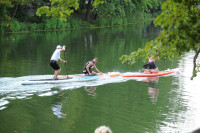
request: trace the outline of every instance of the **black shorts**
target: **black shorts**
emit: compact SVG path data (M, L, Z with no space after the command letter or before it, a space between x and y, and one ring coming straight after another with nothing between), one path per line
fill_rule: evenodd
M156 62L148 62L149 69L153 69L157 68L156 64L154 63Z
M55 70L61 69L60 68L60 67L57 63L57 62L53 60L52 59L49 63L51 67Z
M89 74L89 72L85 69L83 69L83 73L85 74ZM92 73L92 71L93 70L89 69L90 73Z

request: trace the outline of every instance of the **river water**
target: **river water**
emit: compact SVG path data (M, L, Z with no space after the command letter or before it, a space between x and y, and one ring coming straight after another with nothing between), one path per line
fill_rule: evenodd
M95 29L86 29L69 31L49 32L40 32L20 34L12 34L0 36L0 119L0 132L5 133L93 133L96 128L102 125L109 126L114 133L188 133L200 128L200 103L199 92L200 80L198 75L194 80L190 80L193 65L192 61L194 54L193 52L185 53L182 60L175 59L172 61L165 61L161 60L157 62L160 70L164 70L176 68L181 68L181 72L176 73L166 76L155 78L124 78L121 76L110 78L100 78L97 80L86 82L77 82L58 84L28 85L20 85L23 80L47 78L52 78L54 72L48 64L52 54L58 44L66 45L66 58L68 61L66 70L65 64L59 63L62 69L61 75L70 74L80 74L85 63L95 57L100 60L96 65L101 72L120 72L121 75L132 72L139 72L143 71L142 67L145 63L140 61L132 66L126 64L122 64L119 59L122 54L129 54L139 48L143 48L146 42L156 37L159 33L160 28L156 28L151 24L140 23L140 24L109 28ZM61 54L61 58L65 59L64 54Z

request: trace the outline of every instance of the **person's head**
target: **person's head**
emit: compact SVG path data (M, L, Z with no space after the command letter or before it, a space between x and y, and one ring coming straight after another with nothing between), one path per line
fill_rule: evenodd
M62 49L62 46L58 45L57 45L56 49Z
M101 126L97 128L94 133L112 133L111 129L109 127L105 126Z
M98 62L98 58L94 58L93 60L96 64Z

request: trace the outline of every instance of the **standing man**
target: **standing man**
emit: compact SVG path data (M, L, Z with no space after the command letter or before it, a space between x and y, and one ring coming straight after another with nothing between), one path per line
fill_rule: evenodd
M93 60L87 62L83 69L83 72L85 75L86 76L96 75L97 74L90 69L93 68L97 71L95 72L97 72L101 74L101 73L97 68L95 64L96 63L98 62L98 58L94 58Z
M62 62L66 63L67 61L61 59L60 57L60 53L64 51L65 51L65 46L61 47L63 46L58 45L56 48L56 49L53 54L50 60L50 64L49 62L50 65L55 71L53 79L57 80L57 77L61 70L60 66L57 64L57 62L58 60Z

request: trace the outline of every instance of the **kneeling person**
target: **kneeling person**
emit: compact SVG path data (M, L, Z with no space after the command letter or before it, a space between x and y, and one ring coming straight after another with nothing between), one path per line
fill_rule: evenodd
M95 72L97 72L101 74L101 73L97 68L95 64L96 63L98 62L98 58L94 58L93 60L87 62L83 69L83 72L86 76L95 75L97 74L90 69L93 68L97 71Z

